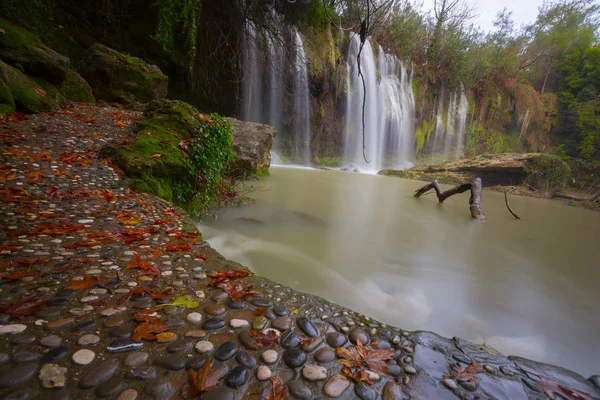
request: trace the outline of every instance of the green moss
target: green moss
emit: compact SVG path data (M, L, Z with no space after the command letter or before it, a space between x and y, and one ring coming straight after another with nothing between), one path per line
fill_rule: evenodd
M95 99L93 95L90 87L80 75L72 71L68 71L65 80L59 87L60 92L64 95L65 99L69 101L78 102L95 103Z
M5 20L0 18L0 28L4 30L4 34L0 34L0 44L12 49L20 49L18 48L27 49L33 47L37 47L41 45L41 42L35 34L31 33L24 29L14 25Z
M564 184L571 171L570 166L558 156L546 154L541 154L531 160L528 169L528 175L525 180L531 186L539 190L547 192L552 192L561 188Z
M315 157L314 162L316 165L328 167L339 167L342 165L342 161L340 157Z
M15 104L12 95L8 86L4 82L4 81L0 79L0 115L5 116L14 112L15 110Z
M23 112L29 113L48 112L57 109L62 98L58 90L44 80L35 81L16 69L0 61L0 76L6 79L5 83L11 94L17 110Z

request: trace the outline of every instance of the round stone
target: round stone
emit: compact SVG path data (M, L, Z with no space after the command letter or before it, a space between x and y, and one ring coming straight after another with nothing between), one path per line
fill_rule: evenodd
M302 350L308 353L312 352L313 351L323 343L324 339L323 337L319 336L318 336L304 342L302 345Z
M273 306L273 304L270 300L262 298L253 298L252 301L251 301L254 306L261 308L269 308Z
M41 361L43 363L48 363L56 361L61 359L67 356L69 352L69 348L65 346L59 346L54 348L53 348L48 351L42 356Z
M297 319L297 323L301 330L309 337L313 338L318 336L319 332L315 325L314 325L312 321L305 317L302 317Z
M34 334L30 333L26 333L12 337L11 342L12 344L17 345L29 344L34 342L38 339L37 338Z
M125 339L131 337L132 334L131 331L122 327L113 327L108 332L111 337L119 339Z
M413 366L409 365L405 365L403 369L407 374L411 374L412 375L417 373L416 369Z
M194 338L202 338L208 335L207 334L205 331L199 330L194 330L186 332L185 337Z
M83 322L76 325L72 327L72 331L74 332L78 332L82 331L87 330L95 326L95 321L93 320L90 320Z
M226 312L226 308L222 305L218 304L209 304L204 307L204 312L209 315L214 316L218 316L222 315Z
M264 365L260 365L257 370L257 375L256 373L257 378L259 381L263 381L267 380L271 378L272 374L271 370L266 366Z
M97 397L101 398L110 397L114 396L122 390L123 384L120 378L116 376L114 376L109 379L101 384L95 389L95 393Z
M51 348L59 346L62 342L62 338L56 335L51 335L43 337L40 341L40 344L46 347L50 347Z
M385 400L398 400L405 399L405 395L404 395L400 386L391 380L390 382L386 383L386 384L383 389L382 398Z
M370 387L361 383L357 383L354 387L354 391L357 396L362 400L375 400L379 397L378 396L377 392Z
M26 351L22 351L15 353L12 357L13 361L20 364L25 363L32 362L36 360L41 356L40 354L36 352Z
M173 342L167 346L167 352L171 353L175 353L188 352L191 348L193 344L192 342L188 340L181 339Z
M135 352L128 354L124 361L124 365L128 367L132 367L139 366L143 364L148 360L149 356L147 353L143 352Z
M265 351L261 354L261 356L263 360L266 364L272 364L274 363L278 360L279 356L278 352L275 350L270 349Z
M336 356L334 351L332 349L325 347L323 347L315 352L314 356L315 360L319 362L320 363L328 363L335 360Z
M248 331L244 330L238 335L238 339L240 343L244 346L249 349L254 349L257 347L257 343L255 339L249 335Z
M239 347L237 343L231 342L224 342L214 353L214 359L221 361L225 361L231 359L237 352Z
M309 400L313 398L311 390L308 387L304 382L300 380L296 380L288 384L288 388L291 395L298 399L303 400Z
M457 389L457 385L455 380L447 378L442 380L442 384L448 388L448 389L453 390Z
M153 379L157 376L157 372L155 368L151 366L138 366L129 369L125 375L126 378L128 379L140 381L147 381Z
M238 363L243 366L250 370L251 370L255 369L257 365L257 361L251 353L247 351L241 351L237 353L236 358L235 358Z
M206 361L206 357L204 356L199 355L195 355L188 359L186 363L186 369L189 369L198 370L203 367Z
M66 376L67 368L65 368L55 364L45 364L41 369L39 375L39 379L43 387L48 389L57 388L61 388L65 386L66 380Z
M92 351L88 349L83 349L76 351L72 356L72 361L77 364L81 365L85 365L89 364L93 361L95 357L95 353Z
M128 389L120 393L116 400L136 400L138 396L138 392L136 390L132 389Z
M100 340L100 336L93 334L88 334L81 336L78 340L78 344L82 346L89 345L93 345L97 344Z
M326 335L326 341L328 345L334 348L342 347L347 341L348 340L346 336L338 332L333 332Z
M202 329L207 330L217 330L225 327L226 324L224 320L220 318L214 317L209 317L202 325Z
M0 335L15 334L21 333L27 329L27 326L23 324L8 324L10 325L6 325L0 326Z
M280 331L284 331L289 330L292 326L292 319L288 317L280 317L272 321L271 326L271 327Z
M186 319L189 323L194 324L200 324L202 320L202 314L196 312L192 312L186 316Z
M64 319L60 319L49 322L45 325L45 328L49 330L55 329L62 328L69 325L73 323L74 319L72 318L62 318Z
M283 353L282 358L286 365L293 369L301 366L305 364L307 360L306 353L298 349L286 349Z
M159 379L155 379L145 385L145 393L149 398L156 399L171 399L175 394L177 390L171 377L162 377Z
M248 370L243 366L235 366L231 371L225 380L225 384L229 387L234 388L234 389L244 385L249 379L249 374Z
M300 339L298 335L295 331L290 330L288 331L287 331L282 335L280 339L280 343L282 347L287 349L294 348L298 347L300 344Z
M213 350L214 346L210 341L200 341L195 345L195 349L200 353L207 353Z
M3 400L29 400L33 395L33 390L29 388L21 388L23 389L18 389L8 394L4 397L3 396ZM53 396L53 399L59 400L60 399L65 399L64 394L63 392L63 397L61 397L61 393L57 393L56 397Z
M308 365L303 368L302 373L304 378L309 381L317 381L326 380L328 375L326 368L322 366L312 365Z
M230 326L235 329L240 328L248 327L250 325L248 321L241 319L233 319L231 320L230 321Z
M93 366L87 370L79 382L79 387L82 389L87 389L95 387L111 378L115 373L119 366L119 359L108 359Z
M169 356L162 357L154 360L154 364L162 367L169 370L174 371L179 371L185 367L185 362L181 359L179 355L167 355Z
M354 344L356 344L359 339L363 345L365 345L370 342L369 341L369 337L367 333L361 328L356 328L351 331L349 335L350 341Z
M276 315L280 317L287 316L289 313L289 308L283 305L277 305L279 306L275 306L273 310Z
M326 396L333 398L339 397L347 390L350 385L350 381L344 376L340 374L336 374L327 381L323 387L323 391Z
M135 342L127 338L125 339L117 339L110 343L110 345L105 349L109 352L114 353L118 353L134 351L139 349L143 347L143 342Z

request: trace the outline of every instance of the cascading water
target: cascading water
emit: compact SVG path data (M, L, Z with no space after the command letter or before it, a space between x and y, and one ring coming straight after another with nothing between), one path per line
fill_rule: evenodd
M295 163L306 164L311 162L310 145L310 119L309 84L305 53L302 39L296 28L285 26L277 14L273 13L273 29L268 32L256 29L251 21L246 22L244 40L244 72L242 117L244 120L268 124L276 128L277 133L272 151ZM286 111L291 114L293 118L284 118Z
M445 160L452 158L457 159L461 158L464 142L464 138L466 127L466 121L468 110L468 102L463 85L461 84L460 92L453 92L449 93L448 107L444 113L444 86L442 85L437 105L436 122L435 130L433 136L433 142L431 149L431 154L441 154Z
M468 111L469 106L468 101L463 85L461 83L461 90L460 101L458 110L457 125L457 144L455 148L455 159L460 159L462 156L462 151L464 144L464 140L466 127L466 123Z
M376 172L385 167L406 167L412 159L412 140L414 129L415 102L412 87L412 79L396 57L384 53L380 46L378 59L376 60L370 41L365 41L360 58L362 77L359 75L357 58L361 44L358 34L351 34L347 57L347 85L348 91L346 109L346 124L344 142L344 163L367 172ZM381 79L377 79L378 68ZM363 112L364 114L364 133L363 130Z

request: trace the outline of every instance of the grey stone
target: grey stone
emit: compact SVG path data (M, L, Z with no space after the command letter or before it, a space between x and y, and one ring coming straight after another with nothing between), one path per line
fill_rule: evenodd
M90 367L82 377L79 382L79 387L83 389L87 389L92 388L106 381L112 377L118 369L119 365L119 359L108 359Z
M15 366L3 366L0 370L0 388L8 388L23 384L29 381L29 380L34 377L38 367L36 363L29 363Z

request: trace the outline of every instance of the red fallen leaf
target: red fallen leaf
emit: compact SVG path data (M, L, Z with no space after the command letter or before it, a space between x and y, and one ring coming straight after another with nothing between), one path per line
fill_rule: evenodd
M79 290L88 290L92 288L99 283L99 280L95 278L87 276L86 276L81 280L72 280L68 282L67 283L66 287L70 289Z
M249 284L243 284L233 285L224 283L220 286L229 296L233 301L243 301L247 297L260 295L258 292L249 290L253 286Z
M208 256L205 254L197 254L194 256L196 259L200 259L204 261L208 260Z
M39 183L45 176L45 174L39 171L35 171L27 174L26 173L27 182L31 184L35 183Z
M51 161L54 159L51 157L51 153L49 151L45 151L43 152L39 152L34 154L30 157L31 161Z
M541 388L548 397L553 400L556 398L556 394L567 400L592 400L592 396L588 393L580 391L576 389L572 389L562 385L556 382L547 380L543 378L535 384Z
M40 223L33 228L30 232L30 234L35 234L53 236L66 234L86 229L83 225L69 224L54 224Z
M188 251L192 249L193 248L189 245L185 243L173 243L166 245L166 250L171 252L178 251Z
M49 261L49 259L20 259L17 261L21 264L31 266L35 264L41 264L45 263Z
M112 238L112 236L110 233L104 232L91 232L84 235L87 237L93 239L99 239Z
M157 159L162 157L162 154L160 153L155 153L157 154L153 154L152 157L153 158L157 158Z
M271 391L266 395L265 400L287 400L289 397L289 393L287 388L280 380L277 376L275 376L270 378L270 383L271 381L272 387Z
M158 247L159 248L153 249L151 253L152 257L157 258L162 256L163 254L162 250Z
M120 120L119 120L115 122L114 126L120 128L124 128L128 126L127 124Z
M54 171L54 176L57 177L65 175L68 176L73 176L71 172L67 170L63 169L58 169Z
M100 240L78 241L79 242L64 243L63 246L66 249L76 249L82 247L93 247L107 242L110 241L106 239L102 239Z
M185 238L196 239L199 237L199 233L198 232L194 233L184 233L178 232L180 233L176 233L174 237L179 239L180 238Z
M30 295L27 295L21 298L20 301L9 305L5 303L0 304L0 313L10 314L13 318L22 318L26 316L34 314L41 305L45 304L48 300L41 298L39 298L34 294Z
M12 181L17 179L17 177L16 173L8 173L1 176L0 177L0 184L5 183L9 181Z
M21 247L22 246L19 246L7 243L3 243L5 244L0 244L0 252L8 251L13 252L18 252Z
M134 256L136 260L127 262L126 265L127 268L134 268L146 270L152 268L152 263L149 261L142 261L141 256L136 252L134 252Z
M475 381L475 376L476 374L485 372L484 368L476 361L472 360L470 364L465 367L461 367L457 364L453 364L450 368L454 369L454 373L450 374L444 376L444 378L449 377L455 377L459 381L465 382L468 381Z
M24 114L17 112L8 116L7 120L10 121L18 122L27 120L26 116Z
M266 347L277 344L279 339L278 335L273 330L269 330L265 333L252 329L249 331L249 335L256 341L256 345L250 346L249 349L256 350L261 347Z
M6 155L19 157L22 158L26 158L27 156L23 150L5 150L3 153Z
M113 190L103 189L105 190L101 190L101 193L107 202L111 202L115 201L115 193Z
M189 384L186 390L186 396L189 398L202 397L202 394L213 390L217 387L218 383L222 376L221 372L215 371L211 371L212 360L209 357L201 368L197 372L192 369L188 369L188 378Z
M3 278L4 280L13 281L19 280L23 278L33 276L35 272L29 271L17 271L19 272L9 273L2 273L0 274L0 278Z
M62 162L69 164L74 164L77 160L79 157L79 155L70 153L64 153L60 155L59 160Z
M336 361L343 365L342 373L348 377L358 382L362 382L369 385L373 384L367 371L368 370L378 374L388 376L386 361L391 360L395 352L394 350L381 350L365 348L359 339L356 346L350 346L346 348L336 348L336 354L340 359Z
M164 322L158 318L153 319L139 322L135 329L133 334L132 339L137 342L141 341L142 339L149 340L156 340L156 335L169 330L171 327L164 324Z
M71 265L72 266L59 267L54 269L55 274L56 273L60 273L65 272L69 270L73 270L77 268L76 267Z
M221 271L213 273L207 273L206 275L212 279L211 286L218 286L223 283L235 279L242 278L255 274L249 271L238 269L233 269L231 270Z
M78 163L80 166L84 167L88 167L92 165L94 161L94 158L89 157L85 157L83 158L79 158Z
M266 308L258 308L254 310L252 314L255 316L264 316L266 314L267 310Z
M106 306L107 305L105 301L99 300L95 301L93 301L86 304L92 305L92 306L101 308Z
M162 225L166 224L173 223L173 221L165 220L157 220L152 224L155 225Z
M174 216L179 216L180 214L175 213L173 209L171 208L161 211L162 216L163 215Z
M171 135L175 136L179 136L176 130L171 130L170 133Z

